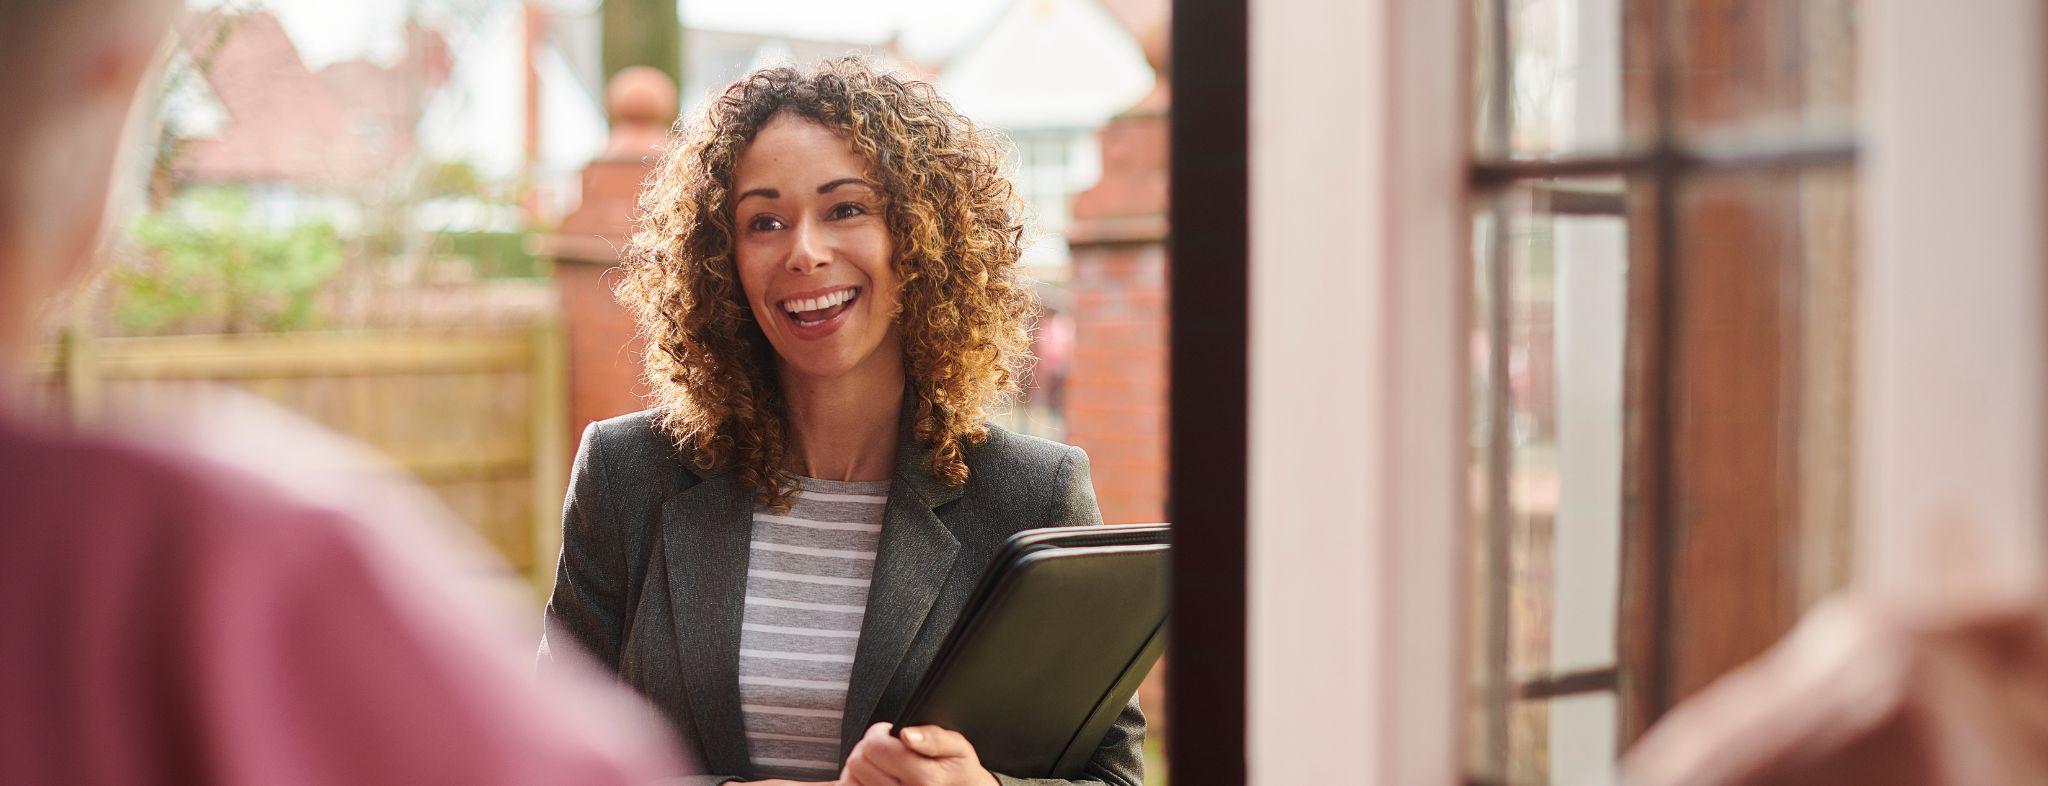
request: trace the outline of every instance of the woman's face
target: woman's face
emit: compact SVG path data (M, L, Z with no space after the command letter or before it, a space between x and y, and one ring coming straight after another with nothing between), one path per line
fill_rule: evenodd
M783 371L818 378L838 378L859 371L899 373L902 353L893 316L898 303L898 280L893 269L893 240L886 225L884 194L866 179L867 164L843 135L809 120L785 114L771 119L756 135L737 162L734 178L737 271L755 318L781 360Z

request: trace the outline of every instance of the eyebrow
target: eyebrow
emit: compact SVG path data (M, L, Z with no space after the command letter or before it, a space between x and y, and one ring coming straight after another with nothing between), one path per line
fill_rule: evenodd
M818 187L817 193L824 194L846 185L856 185L872 189L874 187L862 178L852 177L846 177L830 181ZM742 193L734 201L735 205L751 196L759 196L771 199L779 199L781 195L779 189L762 187L748 190Z
M872 188L863 178L847 177L834 180L824 184L818 187L817 193L824 194L845 185L849 184Z

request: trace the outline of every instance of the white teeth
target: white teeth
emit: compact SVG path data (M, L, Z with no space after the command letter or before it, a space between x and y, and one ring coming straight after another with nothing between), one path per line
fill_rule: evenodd
M853 297L858 288L845 288L827 294L823 296L798 299L783 300L782 306L786 311L797 312L814 311L835 306L845 302Z

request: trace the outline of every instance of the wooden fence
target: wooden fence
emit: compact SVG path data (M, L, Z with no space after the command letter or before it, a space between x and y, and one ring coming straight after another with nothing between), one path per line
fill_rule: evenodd
M367 331L254 335L84 339L70 333L40 356L37 391L48 409L80 421L94 418L104 399L139 397L197 385L232 385L277 403L379 451L432 490L497 549L542 598L552 588L553 556L559 545L559 512L568 471L566 351L559 326L543 322L527 328L464 333Z

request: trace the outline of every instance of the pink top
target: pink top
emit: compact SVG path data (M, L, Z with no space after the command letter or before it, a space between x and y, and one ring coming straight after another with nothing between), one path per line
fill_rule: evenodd
M0 783L157 784L604 784L644 782L686 772L657 718L593 672L537 682L529 661L531 636L451 582L464 571L425 541L406 544L404 554L365 520L266 479L192 454L37 432L0 417Z

